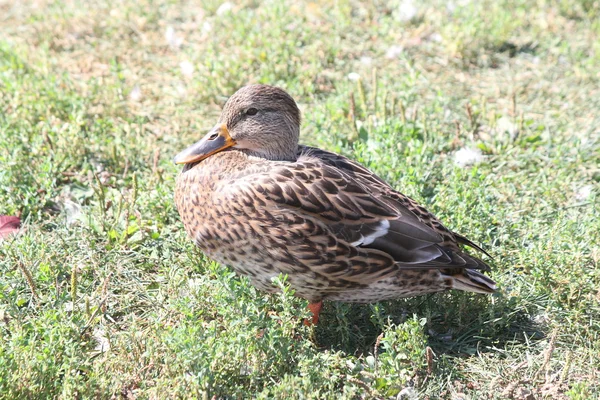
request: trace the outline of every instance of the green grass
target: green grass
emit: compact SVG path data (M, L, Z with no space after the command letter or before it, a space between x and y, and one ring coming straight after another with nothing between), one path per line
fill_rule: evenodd
M246 398L389 398L411 390L422 398L524 398L528 392L539 398L600 398L600 102L600 6L597 1L581 1L417 2L414 18L402 20L401 3L366 5L352 1L315 3L243 1L224 13L218 1L201 6L165 0L89 3L78 0L0 3L0 214L19 215L24 223L20 235L0 241L0 398ZM327 303L317 328L302 327L306 301L293 297L281 276L281 295L266 295L202 255L186 237L173 202L174 182L179 169L170 158L214 124L224 100L240 86L254 81L286 87L303 109L303 142L340 152L367 165L398 189L423 203L449 226L481 244L495 257L493 276L501 288L493 297L454 292L370 305ZM481 149L485 158L474 166L458 167L453 155L463 147ZM385 56L392 45L403 47L392 59Z

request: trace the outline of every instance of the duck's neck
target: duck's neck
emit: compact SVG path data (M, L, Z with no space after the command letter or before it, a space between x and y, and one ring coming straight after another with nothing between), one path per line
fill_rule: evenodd
M292 151L291 149L284 151L273 151L269 149L254 150L250 149L239 149L239 151L247 155L251 160L255 160L259 159L271 161L288 161L292 162L297 160L297 147Z

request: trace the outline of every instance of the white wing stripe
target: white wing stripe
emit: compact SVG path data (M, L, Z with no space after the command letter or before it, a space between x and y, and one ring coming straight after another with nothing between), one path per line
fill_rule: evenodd
M387 234L390 226L389 220L382 220L376 228L374 232L369 235L365 236L361 236L359 240L353 242L350 244L354 246L367 245L372 244L374 240Z

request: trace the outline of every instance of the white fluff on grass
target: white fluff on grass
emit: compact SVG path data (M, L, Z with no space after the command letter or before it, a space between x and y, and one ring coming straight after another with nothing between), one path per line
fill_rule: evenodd
M179 64L181 72L186 78L191 78L194 72L194 67L192 63L188 61L184 61Z
M171 48L179 48L183 42L183 38L177 36L175 32L175 30L172 26L168 26L165 33L165 38L168 44Z
M402 54L404 50L403 46L397 45L391 45L386 52L386 58L391 59L396 58Z
M129 98L131 101L138 102L142 99L142 92L139 86L137 85L135 85L131 91L129 95Z
M92 335L96 342L96 345L94 349L95 350L102 353L106 352L111 349L110 348L110 343L104 330L100 328L98 328L94 330Z
M359 74L355 72L350 72L347 76L348 79L352 81L358 81L360 78L360 74Z
M233 9L234 5L232 2L225 2L221 4L217 10L216 13L217 16L222 16L228 13Z
M396 20L404 22L408 22L412 20L417 16L418 10L413 0L405 0L401 2L401 3L395 13Z
M454 160L457 165L461 167L464 167L480 163L484 160L484 156L479 148L469 148L465 147L458 150L454 155Z
M373 61L372 57L364 56L360 58L360 63L366 66L371 66Z
M574 196L577 201L585 201L591 196L593 188L592 185L586 185L582 187L581 187L576 190L575 196Z
M511 119L507 117L502 117L496 121L496 131L499 133L508 133L513 141L516 138L519 132L518 127L515 123L513 123Z
M70 200L66 200L63 205L66 218L66 224L69 226L74 224L82 219L82 209L80 205Z

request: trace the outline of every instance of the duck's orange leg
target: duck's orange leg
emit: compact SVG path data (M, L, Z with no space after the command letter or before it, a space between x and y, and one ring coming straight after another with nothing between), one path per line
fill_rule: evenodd
M317 324L319 320L319 316L323 305L322 301L318 301L320 302L309 302L308 307L308 309L312 312L313 316L311 321L305 319L303 323L307 326L315 325Z

